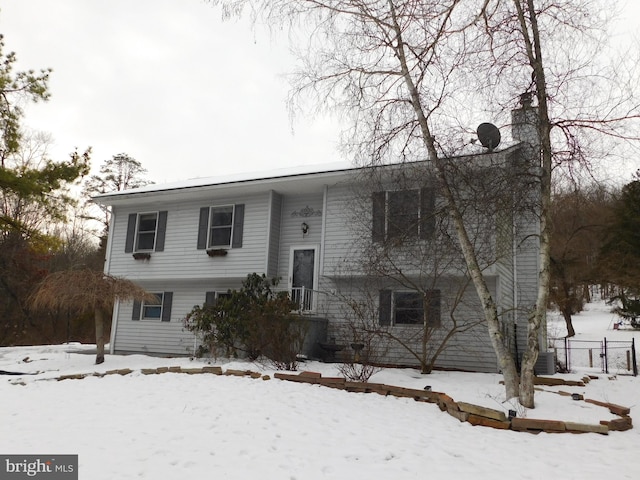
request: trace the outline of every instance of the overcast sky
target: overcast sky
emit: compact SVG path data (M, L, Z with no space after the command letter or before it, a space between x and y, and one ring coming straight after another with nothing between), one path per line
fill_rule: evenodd
M197 177L339 161L337 121L330 119L297 119L292 123L285 103L288 85L283 76L292 66L284 36L275 39L264 31L253 32L246 23L221 21L220 11L201 0L0 0L0 31L5 37L6 51L16 51L19 60L18 69L53 68L50 84L51 101L28 107L24 123L31 128L52 133L54 140L53 157L63 158L76 147L81 150L92 146L94 168L122 151L139 160L149 170L149 178L159 183ZM640 23L638 2L634 0L625 15L627 27L638 33Z

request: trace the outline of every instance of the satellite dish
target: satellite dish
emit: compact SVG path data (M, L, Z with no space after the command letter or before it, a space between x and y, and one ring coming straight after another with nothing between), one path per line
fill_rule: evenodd
M490 123L481 123L477 128L477 135L479 140L482 145L490 151L492 151L500 144L501 136L499 129L494 125Z

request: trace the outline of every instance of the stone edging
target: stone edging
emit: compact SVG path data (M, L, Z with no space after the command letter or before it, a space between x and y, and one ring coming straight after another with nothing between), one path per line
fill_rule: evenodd
M344 377L323 377L321 373L305 371L296 374L275 372L274 377L280 380L319 385L357 393L375 393L403 398L412 398L416 401L437 404L441 411L445 412L462 422L499 429L536 433L544 432L553 433L583 433L590 432L606 435L611 431L624 431L632 428L632 419L629 415L631 408L596 400L584 399L581 394L577 399L606 408L619 418L607 421L603 420L597 425L555 420L530 419L517 417L509 418L502 411L479 406L464 402L457 402L445 393L376 383L347 381ZM145 375L168 373L205 374L250 377L255 379L270 380L270 376L248 370L223 369L219 366L206 366L199 368L184 368L176 366L141 369L141 373ZM133 372L130 368L105 371L104 373L72 374L60 376L49 380L82 379L88 377L103 377L107 375L127 375ZM536 385L559 385L584 386L589 380L598 377L585 377L582 382L565 381L561 379L536 377ZM566 396L573 396L566 392L551 392ZM17 381L12 384L25 385L25 382Z
M311 372L302 372L297 375L281 373L276 373L273 377L283 380L313 384L346 390L350 392L369 393L377 393L383 395L392 395L398 397L412 398L417 401L437 404L441 410L446 412L461 422L467 422L471 424L501 429L535 433L543 432L554 433L584 433L589 432L607 435L611 431L624 431L632 428L632 419L629 415L630 408L589 399L583 401L608 408L611 413L621 417L610 421L603 420L597 425L563 421L532 419L515 417L508 419L504 412L463 402L457 402L444 393L374 383L349 381L341 377L322 377L321 373ZM552 379L554 385L562 384ZM536 384L545 384L542 380Z

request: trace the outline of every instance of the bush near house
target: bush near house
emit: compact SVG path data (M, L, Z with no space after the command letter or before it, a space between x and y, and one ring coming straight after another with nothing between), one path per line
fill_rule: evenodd
M277 369L297 370L297 356L302 346L306 332L298 314L293 313L297 306L290 298L287 292L274 292L278 279L269 279L264 275L252 273L244 280L242 289L229 291L227 295L221 296L214 302L195 307L187 315L184 320L185 327L200 337L201 343L196 354L200 356L211 355L215 357L221 354L227 357L236 357L241 353L253 361L264 356L270 360Z

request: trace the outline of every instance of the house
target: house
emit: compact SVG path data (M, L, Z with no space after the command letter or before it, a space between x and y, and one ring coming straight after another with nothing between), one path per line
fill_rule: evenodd
M304 315L321 325L311 348L317 355L321 344L329 357L345 355L360 332L380 328L389 333L376 361L384 364L419 365L421 355L429 355L450 329L452 322L458 325L435 362L435 367L494 372L498 369L476 294L467 277L443 209L426 161L371 169L342 167L280 171L254 175L237 175L224 178L204 178L99 195L94 200L112 208L105 267L107 273L128 278L158 295L156 304L117 303L113 313L110 346L112 353L141 353L165 355L192 355L198 340L183 327L183 318L193 308L239 287L248 274L255 272L280 279L280 287L289 291ZM482 253L484 274L503 315L504 334L513 337L514 356L526 333L525 313L535 301L538 268L537 217L528 209L498 212L478 214L473 241ZM530 112L524 108L514 112L513 144L490 152L477 147L475 153L459 156L459 164L471 166L473 178L497 179L496 171L530 171L536 167L535 130ZM420 332L429 331L428 339Z

